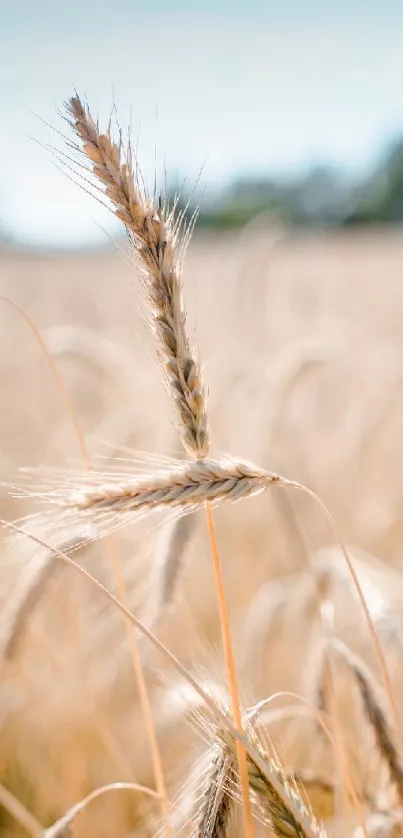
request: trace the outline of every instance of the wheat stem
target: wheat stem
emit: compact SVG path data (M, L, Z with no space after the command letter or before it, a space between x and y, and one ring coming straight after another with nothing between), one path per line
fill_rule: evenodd
M151 705L148 693L142 661L139 652L135 634L135 630L129 619L125 615L124 619L129 642L133 666L139 692L140 702L150 748L152 765L153 765L156 786L160 802L166 835L170 838L173 834L170 822L170 810L169 803L155 727L153 719ZM119 599L127 607L127 596L120 561L113 542L109 547L114 569Z
M131 514L138 516L153 511L169 508L177 508L185 513L202 508L207 500L211 504L217 504L225 500L236 501L264 490L270 484L278 483L290 485L286 479L250 464L228 458L218 460L173 461L170 465L157 468L150 474L145 473L134 476L117 474L107 476L94 472L51 476L47 478L41 477L42 486L25 490L33 497L60 510L64 521L69 520L69 516L85 519L101 528L103 521L115 520L117 526L124 524L127 516Z
M43 828L39 822L23 804L16 798L14 794L10 791L2 784L0 784L0 804L33 838L40 838L43 834Z
M105 785L96 789L72 807L56 822L50 827L44 831L43 838L64 838L70 835L70 826L77 816L92 802L96 799L112 791L117 791L124 790L135 791L146 795L158 799L159 795L153 790L140 784L129 782L117 782Z
M222 574L221 564L216 535L214 521L210 504L206 501L206 512L213 560L215 583L217 592L223 645L229 684L234 725L239 732L243 733L242 719L234 656L230 630L228 611ZM254 830L251 803L250 801L248 772L245 748L240 741L236 741L236 752L241 781L245 835L249 838L254 838Z

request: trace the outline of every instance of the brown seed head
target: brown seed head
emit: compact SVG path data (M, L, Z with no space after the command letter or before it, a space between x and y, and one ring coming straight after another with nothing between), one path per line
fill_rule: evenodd
M121 136L118 144L113 141L109 130L103 135L87 108L76 95L66 105L71 125L81 141L81 150L90 162L93 174L102 184L104 193L112 204L116 215L125 225L140 261L144 283L147 290L151 326L159 342L159 352L168 388L180 416L180 435L186 451L196 458L205 457L209 449L209 437L206 401L200 367L188 337L182 297L182 282L181 271L187 238L180 235L181 225L163 205L156 205L148 199L136 180L131 149L124 151Z

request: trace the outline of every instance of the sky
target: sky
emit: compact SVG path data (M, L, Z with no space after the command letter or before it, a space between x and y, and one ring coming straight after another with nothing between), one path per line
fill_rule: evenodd
M112 217L58 169L45 144L63 148L63 142L54 129L67 130L58 112L74 88L88 97L93 112L106 122L114 101L122 126L131 124L140 164L150 180L156 167L193 183L202 171L201 183L207 195L240 174L288 174L315 164L330 163L357 177L373 163L387 141L403 130L403 0L290 0L237 2L233 0L176 0L140 2L133 0L68 0L0 0L0 92L2 107L2 129L0 133L0 229L31 245L60 247L102 243L114 229Z

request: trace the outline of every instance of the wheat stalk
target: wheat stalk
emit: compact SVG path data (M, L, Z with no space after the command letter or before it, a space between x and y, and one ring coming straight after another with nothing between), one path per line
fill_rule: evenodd
M228 607L226 598L219 550L216 535L213 514L210 501L206 500L205 505L209 536L213 561L214 578L217 596L221 628L221 633L225 658L234 724L238 732L242 734L244 729L243 724L233 645L231 635ZM244 744L236 738L235 747L239 771L243 805L243 818L245 833L245 838L255 838L255 834L252 811L246 752Z
M93 801L98 798L113 791L118 791L125 790L139 792L150 797L158 799L159 795L151 789L138 783L126 782L116 782L97 788L89 794L78 803L73 806L56 822L50 827L44 831L43 838L68 838L72 833L72 824L76 817Z
M203 457L209 450L209 436L206 404L200 366L188 338L182 298L182 280L181 273L188 236L181 235L181 219L175 221L174 214L160 201L157 205L149 199L136 180L132 153L130 144L124 154L121 135L118 143L114 143L109 130L102 135L87 106L77 96L70 98L66 106L71 125L82 143L82 151L91 163L93 175L102 183L105 194L112 204L116 215L125 225L138 255L148 296L151 326L159 342L161 360L168 388L179 413L181 421L179 431L184 447L192 456Z

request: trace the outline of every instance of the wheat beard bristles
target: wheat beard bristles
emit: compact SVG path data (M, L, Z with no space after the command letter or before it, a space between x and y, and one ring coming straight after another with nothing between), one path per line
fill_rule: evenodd
M210 446L206 403L200 367L189 341L186 330L186 321L182 299L181 269L187 238L180 235L181 219L175 221L173 212L169 212L160 204L156 207L143 193L135 179L130 145L124 156L121 136L118 145L112 141L109 128L106 134L101 134L87 107L76 96L71 98L66 105L71 125L82 142L82 151L91 162L92 172L103 185L104 193L114 206L114 212L124 223L138 254L147 291L152 327L159 341L159 353L169 390L179 412L181 423L179 431L185 450L194 457L201 458L207 455Z

